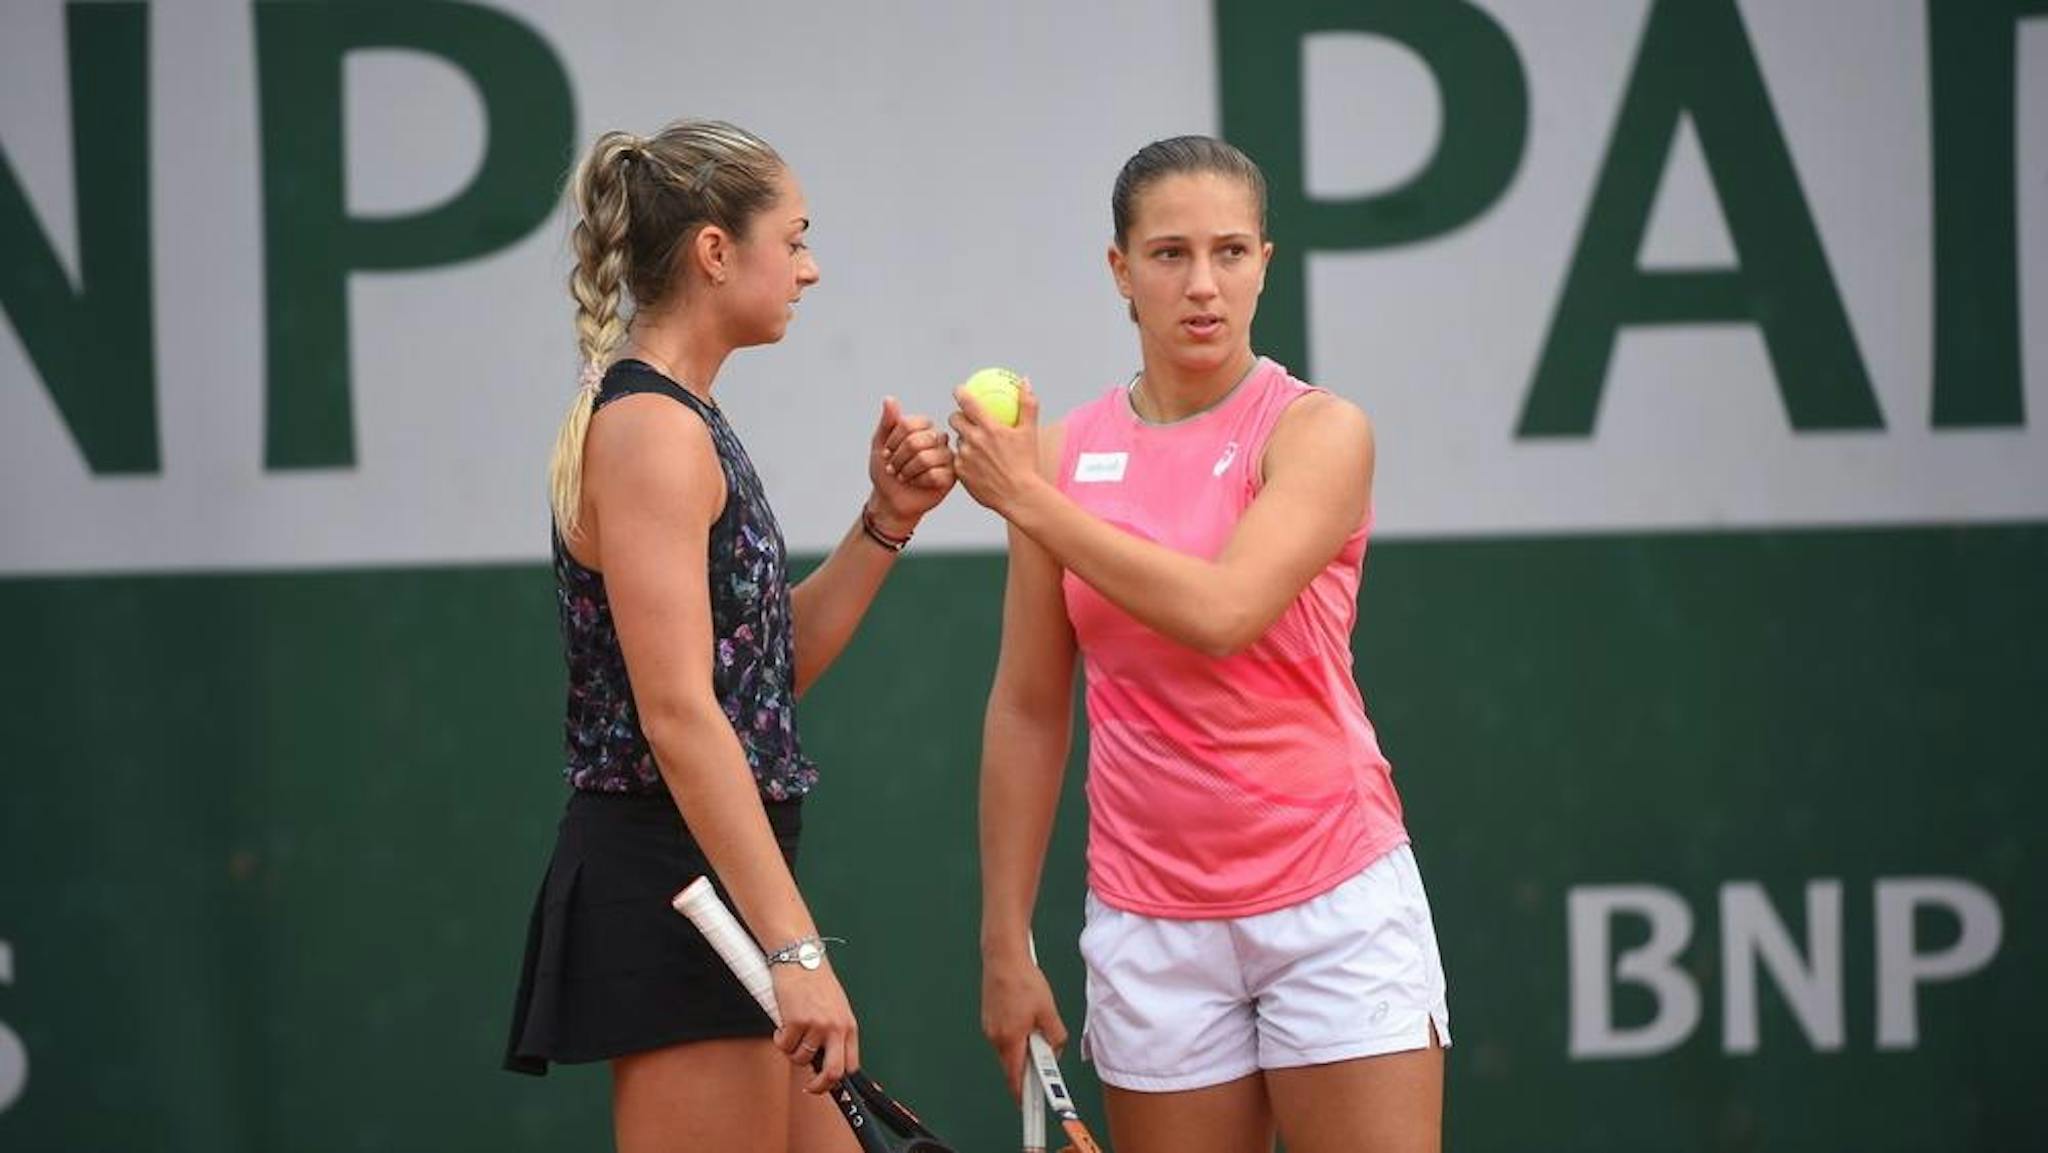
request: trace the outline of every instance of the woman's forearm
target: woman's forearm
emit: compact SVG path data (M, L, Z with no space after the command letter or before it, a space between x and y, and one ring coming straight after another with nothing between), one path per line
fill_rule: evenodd
M1067 703L1033 712L1004 702L999 694L993 696L984 729L980 813L983 908L981 943L984 956L1026 955L1033 910L1056 813L1071 737L1071 707Z
M736 904L740 916L765 949L771 949L817 932L769 825L756 784L730 722L712 701L667 717L642 716L642 724L663 777L689 831Z
M800 696L835 662L851 639L895 563L897 553L869 537L857 519L823 563L791 590L797 692Z
M1069 570L1126 613L1160 634L1209 655L1225 656L1253 640L1271 623L1230 569L1218 563L1182 554L1124 531L1086 512L1047 482L1027 488L1005 512L1009 520Z

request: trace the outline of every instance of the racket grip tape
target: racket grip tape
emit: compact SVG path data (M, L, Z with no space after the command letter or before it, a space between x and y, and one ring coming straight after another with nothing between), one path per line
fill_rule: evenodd
M1045 1103L1042 1097L1043 1092L1035 1066L1027 1054L1022 1073L1020 1088L1021 1126L1021 1145L1024 1153L1045 1153L1047 1147L1045 1117Z
M774 1023L780 1027L781 1019L768 966L759 946L722 901L708 878L700 876L675 895L670 903L693 923Z

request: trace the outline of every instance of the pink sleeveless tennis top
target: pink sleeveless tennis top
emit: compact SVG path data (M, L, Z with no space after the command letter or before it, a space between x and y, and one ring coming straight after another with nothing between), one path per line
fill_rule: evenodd
M1391 776L1352 673L1350 641L1371 513L1338 553L1259 640L1229 658L1212 658L1168 639L1130 617L1070 572L1062 579L1065 603L1083 657L1090 744L1088 882L1101 900L1142 915L1188 919L1249 916L1305 901L1340 884L1407 838ZM1135 414L1121 385L1066 417L1059 487L1082 507L1126 531L1193 557L1216 558L1258 491L1260 462L1268 438L1287 405L1312 389L1265 358L1217 407L1169 425L1150 425Z

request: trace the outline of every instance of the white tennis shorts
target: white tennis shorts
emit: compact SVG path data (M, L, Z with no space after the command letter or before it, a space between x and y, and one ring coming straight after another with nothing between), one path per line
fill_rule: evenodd
M1087 1008L1081 1049L1103 1082L1123 1089L1154 1092L1184 1091L1222 1084L1261 1070L1315 1065L1426 1048L1432 1024L1442 1046L1450 1045L1447 988L1427 899L1412 852L1402 844L1332 891L1293 906L1249 917L1217 920L1180 920L1149 917L1110 907L1090 891L1080 946L1086 968Z

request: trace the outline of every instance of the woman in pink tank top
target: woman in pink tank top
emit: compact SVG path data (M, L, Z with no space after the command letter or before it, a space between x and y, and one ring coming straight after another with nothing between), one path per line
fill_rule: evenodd
M985 724L982 778L984 1026L1015 1088L1033 1029L1060 1045L1067 1033L1027 939L1069 744L1073 677L1083 673L1089 739L1088 923L1081 942L1090 1002L1082 1047L1104 1081L1114 1146L1124 1153L1270 1150L1277 1131L1292 1152L1437 1149L1448 1014L1433 929L1390 774L1352 673L1350 640L1371 515L1373 428L1358 406L1301 382L1253 351L1249 334L1269 259L1263 175L1238 149L1208 137L1156 141L1126 162L1112 197L1115 237L1107 261L1139 333L1142 371L1043 429L1027 384L1015 428L994 423L963 391L955 417L958 475L975 499L1009 521L1009 564L1001 655Z

